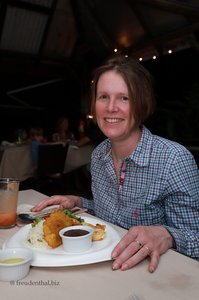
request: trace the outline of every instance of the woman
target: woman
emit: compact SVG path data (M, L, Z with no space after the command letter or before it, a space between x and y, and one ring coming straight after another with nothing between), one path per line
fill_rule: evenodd
M193 156L183 146L161 137L154 135L142 124L154 112L154 99L151 78L147 70L140 64L132 59L121 56L112 57L103 65L97 69L94 75L92 89L92 112L100 129L108 138L95 148L92 155L91 166L93 201L73 195L65 196L55 196L45 199L33 209L38 211L51 204L60 204L60 208L71 208L76 205L93 210L94 214L98 217L128 229L127 233L112 251L113 263L113 269L126 270L134 266L149 256L150 260L148 270L153 273L158 265L160 256L172 247L179 252L194 258L199 258L199 172Z

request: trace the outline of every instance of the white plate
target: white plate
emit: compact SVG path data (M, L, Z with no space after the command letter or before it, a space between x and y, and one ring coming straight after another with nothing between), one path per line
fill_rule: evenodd
M101 220L95 218L89 217L81 217L87 222L96 225L97 223L106 225L106 234L105 238L101 241L95 241L92 246L89 250L82 253L74 254L64 252L62 245L54 249L36 249L31 248L34 253L34 257L31 266L46 267L71 266L89 264L99 262L111 260L111 253L113 249L120 239L121 238L119 234L112 226L105 222ZM32 225L30 224L23 227L4 243L3 248L20 247L28 247L26 243L26 239L29 231Z

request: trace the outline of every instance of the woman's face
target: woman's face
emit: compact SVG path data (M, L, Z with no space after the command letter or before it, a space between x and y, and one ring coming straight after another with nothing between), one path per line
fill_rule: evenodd
M131 108L128 90L127 86L124 80L120 74L115 71L111 70L102 74L99 79L97 84L96 103L96 118L98 125L104 134L109 138L116 141L125 140L132 136L132 132L138 128L135 124L135 120Z

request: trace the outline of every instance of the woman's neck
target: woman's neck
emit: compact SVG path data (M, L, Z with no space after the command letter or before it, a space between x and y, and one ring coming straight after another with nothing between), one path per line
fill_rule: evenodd
M118 175L119 170L121 163L123 159L131 154L136 148L141 138L142 133L141 129L139 129L135 131L130 138L123 141L111 141L112 143L112 155L116 174Z

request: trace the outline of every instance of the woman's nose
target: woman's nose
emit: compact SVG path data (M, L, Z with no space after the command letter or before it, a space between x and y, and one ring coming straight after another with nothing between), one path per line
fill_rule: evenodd
M118 107L117 109L117 104L115 100L116 99L109 99L108 103L107 104L107 111L112 112L113 111L117 111Z

